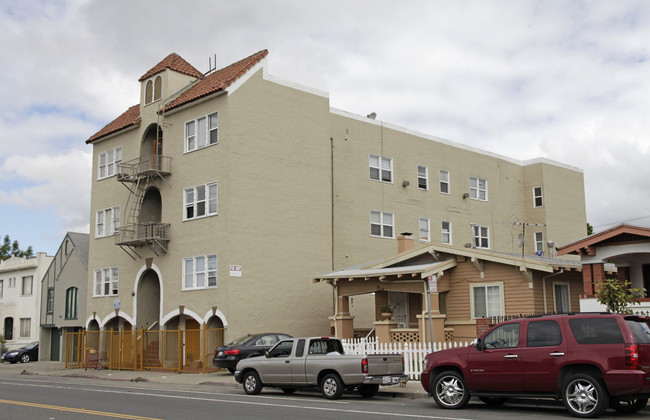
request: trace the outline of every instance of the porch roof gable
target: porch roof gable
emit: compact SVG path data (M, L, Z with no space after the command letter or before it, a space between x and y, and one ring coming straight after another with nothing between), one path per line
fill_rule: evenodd
M577 255L596 255L596 249L600 246L619 245L643 242L650 242L650 228L621 224L605 231L594 234L564 246L558 248L558 255L572 254Z

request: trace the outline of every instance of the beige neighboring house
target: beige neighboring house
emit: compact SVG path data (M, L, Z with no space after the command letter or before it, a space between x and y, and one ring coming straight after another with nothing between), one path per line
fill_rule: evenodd
M139 77L140 100L86 141L93 147L93 170L87 308L85 326L91 330L146 328L185 329L226 327L226 342L242 334L271 330L306 336L329 333L334 306L330 286L315 287L308 281L316 274L392 255L399 232L414 232L419 244L442 244L493 251L522 253L519 243L525 242L524 254L542 253L586 235L583 171L545 158L521 161L392 125L374 118L331 108L328 93L277 78L267 72L268 51L264 50L224 68L203 73L173 53ZM375 302L370 296L352 304L360 327L371 328L374 318L365 315Z
M6 345L9 350L15 349L32 342L39 341L40 286L42 277L53 258L45 253L38 252L34 258L18 257L12 257L0 263L0 320L1 332L6 340Z
M523 256L476 249L437 244L414 246L413 239L401 235L398 239L398 254L386 259L368 264L338 270L317 276L312 282L330 284L336 299L336 316L330 317L334 329L331 333L341 338L351 338L362 331L355 327L355 318L349 311L351 301L365 295L373 296L375 304L372 313L373 329L364 333L376 335L381 342L398 342L429 341L432 333L434 342L451 341L469 341L477 337L488 325L510 317L579 311L579 296L583 293L581 266L578 261L527 255ZM383 315L382 307L390 306L392 313ZM429 328L429 310L432 322Z
M68 232L65 236L50 265L41 280L40 337L39 360L64 361L64 355L66 333L79 331L85 327L86 315L86 303L88 271L88 256L89 234Z

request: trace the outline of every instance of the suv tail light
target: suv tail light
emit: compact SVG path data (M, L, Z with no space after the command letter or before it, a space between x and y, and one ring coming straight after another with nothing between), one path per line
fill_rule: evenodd
M402 355L402 373L404 373L405 369L405 363L403 353Z
M638 369L639 365L639 357L638 348L636 344L625 344L625 361L626 369L633 370Z
M368 372L368 360L367 358L363 358L361 362L361 367L362 373L367 374Z
M239 349L233 349L231 350L225 350L224 353L226 355L238 355L240 351Z

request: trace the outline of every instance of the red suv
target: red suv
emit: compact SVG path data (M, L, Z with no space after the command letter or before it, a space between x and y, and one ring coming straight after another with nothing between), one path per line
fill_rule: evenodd
M421 384L441 408L453 409L465 407L471 396L476 396L489 405L503 404L509 397L560 398L569 412L578 417L597 417L609 406L620 412L631 413L644 409L650 396L650 318L635 315L574 313L515 319L496 325L468 347L438 351L427 355L425 368L421 375Z

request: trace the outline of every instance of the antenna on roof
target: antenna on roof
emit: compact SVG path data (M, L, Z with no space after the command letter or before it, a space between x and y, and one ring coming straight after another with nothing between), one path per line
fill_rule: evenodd
M212 62L212 57L209 57L209 68L207 72L204 75L210 74L211 72L216 71L217 62L216 59L216 54L214 54L214 68Z

